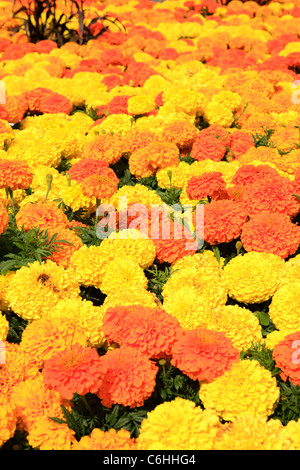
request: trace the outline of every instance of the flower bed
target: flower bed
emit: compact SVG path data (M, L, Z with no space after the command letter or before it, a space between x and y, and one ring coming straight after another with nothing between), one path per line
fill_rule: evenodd
M300 2L180 1L121 0L97 1L88 0L72 19L64 2L54 2L62 23L45 24L45 12L40 14L41 24L30 23L32 3L0 1L0 75L2 90L0 113L0 442L1 450L295 450L300 450L300 226L300 101L298 97Z

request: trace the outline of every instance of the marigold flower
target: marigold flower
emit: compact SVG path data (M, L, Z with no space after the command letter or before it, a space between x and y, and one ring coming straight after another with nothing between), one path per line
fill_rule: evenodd
M44 362L43 373L44 382L46 386L59 392L62 397L71 400L74 392L80 395L84 395L88 393L96 393L101 382L100 375L100 359L96 349L87 347L77 344L73 344L67 348L52 355L49 359Z
M216 200L221 199L226 199L227 194L226 191L226 183L222 177L222 173L218 172L210 171L212 172L205 172L199 176L194 176L187 182L186 192L188 196L191 200L198 200L205 199L209 197Z
M273 352L273 356L276 366L281 369L280 377L286 382L287 379L295 385L300 385L300 373L299 358L300 332L296 330L296 332L287 335L280 341L274 346Z
M238 349L233 346L232 341L221 332L201 328L188 331L183 331L179 336L178 340L173 346L171 363L187 375L193 380L197 380L201 383L207 383L211 382L223 374L226 370L230 369L233 363L239 361L240 354Z
M141 115L146 114L154 110L155 108L155 101L153 97L152 96L143 94L144 95L138 95L130 97L128 101L128 113L134 115Z
M33 178L33 173L30 167L25 161L20 161L0 160L0 189L5 188L9 189L13 191L17 189L27 189L31 185Z
M6 396L1 394L0 401L0 447L2 447L4 443L14 436L17 425L17 419L15 407L11 404L9 400Z
M216 138L214 135L206 134L204 135L200 132L196 140L193 144L191 151L191 157L199 161L209 159L215 161L221 161L224 156L226 152L226 145L225 141L220 138Z
M64 418L61 407L62 404L67 405L67 403L62 400L58 392L48 389L44 384L42 374L40 373L36 377L25 380L15 386L11 396L11 402L15 407L18 420L18 428L27 432L34 428L37 419L48 417Z
M159 169L174 165L175 166L179 164L179 151L177 145L171 142L162 142L154 141L145 147L140 148L131 154L129 158L129 166L130 172L138 178L149 176L153 175Z
M131 258L127 258L125 253L125 257L121 259L117 257L113 260L106 263L105 268L105 272L101 280L100 289L104 294L109 295L121 290L133 287L138 290L147 289L148 284L148 280L145 275L143 270L136 261Z
M7 211L5 207L0 203L0 235L5 232L8 226L9 222L9 216Z
M117 343L121 346L130 346L135 348L146 354L150 358L158 358L171 356L172 347L176 342L181 328L177 319L166 313L163 309L146 307L141 305L135 305L125 306L121 305L107 309L103 319L103 330L107 340L113 343Z
M285 442L282 438L282 432L285 428L279 420L272 419L268 420L265 417L255 416L247 412L235 418L234 422L226 423L223 430L219 433L218 438L215 443L215 450L282 450L287 449Z
M162 133L162 139L167 142L171 142L176 144L179 149L183 149L190 148L193 144L198 136L199 132L195 126L187 121L183 120L183 121L178 120L178 121L167 123L164 127Z
M102 170L108 166L105 162L97 158L89 157L85 157L77 162L68 170L67 170L66 174L71 176L71 178L79 182L81 182L86 178L92 175L101 174Z
M289 217L285 214L262 211L250 217L250 220L243 225L241 236L241 241L244 247L247 252L251 251L271 253L281 256L283 258L293 255L297 250L300 243L300 227L292 223Z
M135 348L124 346L123 347L108 351L105 355L100 357L100 372L102 381L99 389L97 393L102 402L103 406L110 408L115 404L118 404L132 408L139 406L143 406L145 400L150 397L154 390L156 377L158 369L154 362L148 359L146 355Z
M232 180L232 184L236 185L247 186L253 183L261 181L265 179L279 176L277 170L267 164L263 165L257 165L247 164L249 165L244 165L238 169L234 176Z
M64 113L69 115L72 109L72 105L67 97L57 93L52 92L43 96L40 100L39 105L39 111L43 113Z
M272 321L278 330L284 332L287 334L300 330L300 324L298 312L299 312L300 304L299 293L300 283L299 278L287 284L281 285L274 294L269 308L269 315Z
M29 445L40 450L71 450L72 442L77 442L75 436L75 432L71 429L70 429L66 423L58 423L50 419L51 418L46 416L42 416L37 418L35 422L31 427L28 433L27 438Z
M117 190L119 181L114 171L110 168L103 168L99 174L93 174L84 179L81 183L82 191L84 195L91 198L94 197L99 200L109 199Z
M25 231L35 228L39 228L42 230L48 230L61 228L65 228L68 224L68 220L65 214L62 209L58 208L55 202L50 201L44 202L41 201L34 204L29 203L23 205L16 215L16 220L18 229L21 230L23 226Z
M240 236L244 225L248 219L246 211L243 204L232 200L221 199L212 201L208 204L204 204L204 240L208 243L212 245L223 243L228 243ZM197 232L199 229L199 237L202 238L201 235L202 226L195 223Z
M65 270L63 266L59 266L51 260L48 260L41 264L37 261L28 266L24 266L19 269L14 276L10 284L7 296L10 308L18 315L25 320L32 321L47 315L47 314L56 304L61 298L71 298L78 297L80 291L78 282Z
M210 319L209 319L207 328L213 330L222 332L231 340L234 347L241 351L246 350L251 347L253 343L258 343L263 340L261 326L258 319L249 309L235 305L224 305L214 311Z
M82 158L89 158L98 159L104 163L108 166L114 164L118 162L122 155L123 149L122 136L115 134L114 135L108 134L101 134L103 135L98 135L92 140L88 142L83 146L82 153Z
M280 394L280 390L277 384L276 379L269 370L262 366L255 360L241 360L234 363L230 369L210 383L201 385L199 395L204 407L212 410L224 420L233 422L240 416L248 413L256 417L262 417L266 418L271 415L277 406Z
M112 428L105 432L97 428L94 428L89 436L84 436L77 442L75 441L72 446L72 450L137 450L137 444L135 439L130 437L130 432L124 429L117 431Z
M80 248L83 244L82 239L78 236L73 231L68 228L63 229L53 230L48 230L49 238L55 234L57 235L55 240L58 249L52 253L53 254L46 259L53 261L58 265L62 265L65 269L69 266L71 257L74 252ZM63 240L63 242L57 242L57 240Z
M209 409L204 410L200 407L196 407L194 402L179 397L177 397L170 402L165 402L155 407L142 422L139 435L137 439L138 450L184 450L188 449L199 450L212 450L217 436L221 430L222 426L218 417L215 412Z
M247 304L260 303L269 300L276 292L279 287L280 281L278 275L284 264L284 260L280 257L272 253L264 253L252 251L245 254L240 254L228 262L224 268L222 276L225 284L228 289L228 295L232 298L240 302Z
M295 217L300 211L300 202L293 196L294 192L293 183L285 177L275 177L271 179L265 179L262 181L258 181L246 187L244 193L243 202L247 211L251 215L264 211L283 213L291 217Z
M131 154L137 150L148 145L154 141L158 139L157 135L153 132L149 130L140 131L136 129L132 129L124 135L123 150L124 154Z

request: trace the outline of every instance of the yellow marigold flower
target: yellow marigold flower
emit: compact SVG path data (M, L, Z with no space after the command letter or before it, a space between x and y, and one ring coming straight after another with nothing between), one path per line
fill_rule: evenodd
M233 121L234 116L230 108L217 102L210 101L205 108L203 116L206 121L211 125L219 125L225 128L229 128Z
M205 99L205 95L200 92L196 92L185 89L179 89L176 93L169 96L166 93L166 99L174 105L176 112L182 112L187 114L191 116L202 115L204 111Z
M251 311L237 305L226 305L215 311L212 319L208 324L208 329L210 329L223 332L227 337L231 339L233 346L241 351L246 350L254 343L262 341L262 333L259 321Z
M211 308L216 308L225 305L227 298L227 288L221 276L221 271L219 271L214 267L207 265L205 267L195 263L194 266L184 266L180 268L178 266L174 268L169 278L163 287L162 293L165 301L172 297L177 290L183 285L186 287L187 296L190 289L196 289L201 297L205 298L207 304L209 304Z
M41 264L37 261L28 266L21 267L16 273L10 283L7 295L10 308L18 315L25 320L32 321L47 315L53 306L62 298L73 298L78 296L80 291L78 282L72 278L64 268L49 260Z
M165 402L155 407L142 422L139 435L137 439L138 450L212 450L218 433L222 428L219 418L213 410L203 410L199 407L196 407L194 402L178 397L170 402Z
M284 427L280 421L271 419L268 422L265 417L257 416L246 413L236 418L233 423L226 423L215 444L215 450L282 450L286 449L285 441L282 437Z
M275 330L270 333L264 338L264 343L267 349L273 350L275 345L284 339L287 334L285 331L286 330L277 331L279 330ZM293 332L295 331L294 329Z
M278 256L270 253L257 252L252 251L245 254L241 254L229 261L223 270L223 279L228 289L228 295L232 298L240 302L247 304L260 303L270 299L275 293L279 286L280 281L278 277L280 270L284 264L284 260Z
M108 201L103 201L103 203L107 203L115 207L116 210L120 212L128 209L131 205L136 203L141 204L149 208L153 205L163 205L163 201L154 190L150 190L145 186L141 184L137 184L134 186L129 186L125 185L118 190Z
M155 243L144 234L138 230L132 229L125 229L118 232L112 232L109 237L103 240L100 246L100 251L104 258L108 256L111 252L116 257L122 258L124 255L136 261L137 264L143 269L150 267L154 262L156 255Z
M0 399L0 449L4 443L14 436L16 428L17 417L15 407L11 403L6 396L1 394Z
M129 98L128 103L128 113L134 115L140 115L148 113L154 110L156 105L155 103L155 99L149 95L139 95Z
M114 132L113 133L122 135L131 130L133 126L133 122L132 117L127 114L113 114L108 116L105 120L98 124L92 127L89 132L90 135L95 135L99 134L103 131L106 133Z
M200 328L205 328L212 314L212 309L209 301L205 295L199 294L199 289L190 286L187 290L185 285L181 285L171 294L163 300L163 309L169 314L177 318L180 324L184 329L189 330Z
M281 433L279 437L279 446L281 443L280 450L283 448L283 450L299 450L300 448L300 432L299 434L300 426L300 420L296 421L292 420L287 423L287 425L283 427Z
M262 417L266 418L272 414L276 407L280 396L280 390L276 382L276 378L272 376L271 372L266 369L255 360L242 360L233 364L231 368L222 375L210 383L201 385L199 395L204 407L215 411L218 416L227 421L233 421L242 414L249 413L256 417Z
M134 259L124 257L126 258L116 258L112 261L108 262L105 267L105 272L101 280L100 290L105 294L110 295L123 289L134 288L137 290L147 289L148 281L144 273L144 271Z
M15 272L13 271L9 271L4 275L0 275L0 310L4 311L8 311L9 309L9 303L7 299L7 293L9 286L10 283L14 276Z
M272 321L279 331L283 331L287 334L295 332L300 330L300 319L299 317L300 301L299 291L300 287L300 282L299 279L282 286L275 292L269 307L269 314Z
M32 359L41 369L45 362L53 355L69 347L74 344L78 344L82 346L87 346L87 338L82 327L74 324L74 321L66 318L51 317L49 318L42 318L27 324L27 325L23 332L20 347L24 355L30 355Z
M241 98L237 93L227 90L223 90L213 96L211 100L211 103L218 104L221 106L227 107L232 112L236 111L239 107L241 103Z
M280 286L292 283L300 279L300 254L299 254L285 262L279 274L279 278Z
M0 314L0 341L4 341L6 340L9 329L9 323L5 315L1 314L1 311Z
M105 271L105 266L108 261L114 259L115 255L113 251L109 251L103 252L101 246L91 246L83 245L81 248L73 253L70 260L70 264L68 270L70 277L73 277L81 285L86 287L91 286L98 288L100 288L101 280Z
M110 294L106 297L102 306L105 311L110 307L114 307L119 305L123 306L140 305L146 307L156 308L160 304L154 293L151 292L145 289L137 290L133 287L129 287L131 288Z
M182 189L187 185L188 181L191 177L191 172L190 165L182 160L177 166L169 166L165 168L159 169L156 174L157 181L160 188L170 188L171 186L177 189Z
M41 416L43 417L38 417L34 424L31 427L27 436L27 438L29 445L40 450L71 450L72 443L76 441L75 432L69 428L67 424L63 423L58 423L50 419L46 416Z
M88 215L92 213L97 209L93 198L88 197L83 194L81 185L74 180L71 181L69 186L67 182L66 177L63 177L65 181L61 184L59 194L59 198L63 201L65 205L71 208L74 213L80 209L86 211Z
M96 306L90 301L80 298L68 299L62 299L53 307L48 316L50 318L68 319L76 324L84 331L89 347L100 347L104 344L105 340L104 334L102 328L103 317L105 312L102 306Z
M196 253L192 255L189 255L175 261L172 265L172 270L176 271L178 269L184 268L189 266L195 269L200 268L204 268L206 267L214 269L216 273L221 274L221 266L214 254L212 250L205 250L200 253Z

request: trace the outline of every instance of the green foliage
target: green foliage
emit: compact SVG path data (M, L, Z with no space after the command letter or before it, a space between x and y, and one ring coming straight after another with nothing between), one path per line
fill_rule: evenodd
M190 165L196 161L198 161L192 157L191 156L189 153L188 155L184 156L180 156L180 161L188 163Z
M246 351L241 352L241 359L246 360L257 360L260 364L262 366L266 369L270 371L273 376L278 376L282 371L278 368L277 368L272 354L272 350L267 348L264 342L260 342L256 343L252 343L252 347L251 347Z
M15 343L20 343L22 338L22 334L28 323L29 322L25 320L20 317L13 312L8 312L10 313L6 315L6 317L9 323L9 329L8 334L6 339L8 342Z
M263 133L261 134L256 133L252 135L254 141L255 147L265 146L266 147L274 147L274 144L271 140L270 141L271 137L275 131L275 129L268 129L263 126L261 126L263 131Z
M63 158L59 164L56 168L57 171L61 173L65 173L71 168L72 164L70 160Z
M154 265L149 269L145 270L145 273L148 278L148 290L154 293L161 302L163 299L162 294L162 290L164 285L167 281L171 275L174 270L165 263L158 266Z
M287 425L289 421L293 420L297 422L300 417L300 387L288 381L286 382L281 381L278 384L280 388L280 396L278 404L273 414L270 418L275 419L279 419L283 425Z
M89 226L91 227L84 227L79 226L75 227L72 227L72 229L76 234L76 235L80 237L83 243L89 247L92 246L99 246L101 242L97 235L95 227Z
M24 6L20 0L14 0L13 18L19 21L19 25L14 32L24 31L31 43L37 43L43 40L52 40L56 42L59 47L70 41L75 42L80 45L85 44L92 39L96 39L109 29L109 24L115 24L121 31L126 29L118 19L107 15L101 16L95 12L92 18L86 14L87 10L84 7L84 0L71 0L65 3L69 8L63 13L58 9L56 0L29 0L28 5ZM98 33L94 34L93 28L96 23L100 23L101 27ZM77 28L72 28L70 24L77 18Z
M3 259L0 263L0 274L5 274L9 271L15 271L23 266L27 266L33 262L38 261L41 263L55 252L60 250L63 248L58 243L63 243L71 245L71 243L67 241L58 239L58 234L53 234L50 238L47 231L42 230L38 228L34 228L25 232L24 227L20 231L17 227L14 219L10 218L10 223L6 231L1 238L1 248L0 259Z

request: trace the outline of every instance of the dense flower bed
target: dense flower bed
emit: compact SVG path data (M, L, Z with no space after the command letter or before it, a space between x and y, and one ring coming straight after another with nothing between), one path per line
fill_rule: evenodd
M4 98L0 106L0 443L1 449L82 450L179 450L300 449L300 249L300 103L297 78L300 67L300 0L259 3L173 0L157 3L147 0L84 1L92 12L119 19L101 34L83 44L68 41L60 47L49 38L33 44L19 27L23 20L12 16L12 1L0 1L0 75ZM102 23L94 22L94 34L101 32ZM56 2L63 12L64 2Z

